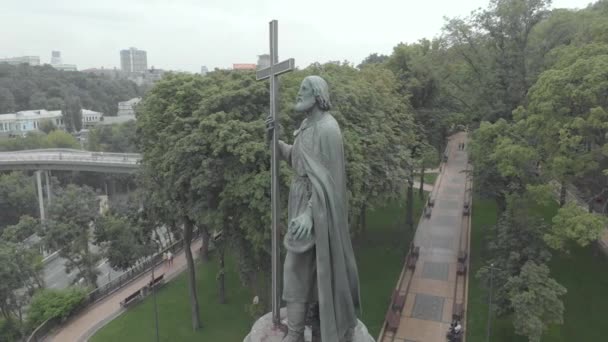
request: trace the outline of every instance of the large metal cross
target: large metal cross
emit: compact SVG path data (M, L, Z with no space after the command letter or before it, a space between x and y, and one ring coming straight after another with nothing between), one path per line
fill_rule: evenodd
M279 91L278 82L278 75L294 70L295 66L295 62L293 58L278 63L278 24L277 20L273 20L269 23L270 29L270 66L257 72L256 76L257 80L270 79L270 114L274 121L274 127L272 139L271 174L272 233L272 316L275 327L280 326L280 277L281 273L280 262L280 232L278 226L278 222L280 213L279 198L279 152L278 135L279 131L278 104L278 95Z

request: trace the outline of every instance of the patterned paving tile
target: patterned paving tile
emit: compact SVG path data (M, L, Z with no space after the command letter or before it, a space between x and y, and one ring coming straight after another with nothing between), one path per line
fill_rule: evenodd
M461 209L461 205L459 201L454 200L438 199L440 200L436 200L435 206L437 211L446 210L457 210Z
M422 274L422 278L432 279L436 280L447 281L449 276L449 263L435 262L425 261L423 267Z
M451 237L444 236L440 235L433 235L431 238L431 247L434 248L449 249L449 250L453 249L453 243L454 239Z
M416 295L415 302L413 310L412 317L425 320L430 320L440 322L442 321L443 307L445 298L441 297L433 296L420 293Z
M462 191L459 187L446 187L443 191L444 194L447 195L454 196L459 195L463 192Z
M432 227L458 227L460 223L461 217L456 215L436 215L431 218L431 221Z

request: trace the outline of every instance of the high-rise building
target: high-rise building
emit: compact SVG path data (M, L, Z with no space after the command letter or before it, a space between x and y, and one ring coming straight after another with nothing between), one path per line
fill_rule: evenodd
M263 55L258 55L257 69L263 69L270 66L270 55L268 54L261 54Z
M146 51L140 50L132 47L127 50L120 50L121 63L121 67L122 71L132 73L144 73L147 69L147 55Z
M208 68L206 66L202 66L201 69L201 75L204 75L208 73Z
M61 56L61 52L59 51L52 51L51 64L51 65L62 64Z
M22 57L1 58L0 59L0 63L5 63L13 65L28 64L32 66L39 66L40 64L40 57L38 56L20 56Z
M64 64L62 63L61 52L59 51L52 51L51 58L51 66L54 68L58 70L67 71L77 71L77 66L73 64Z

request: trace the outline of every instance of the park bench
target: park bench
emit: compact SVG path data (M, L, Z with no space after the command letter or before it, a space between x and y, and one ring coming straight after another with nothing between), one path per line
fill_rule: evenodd
M161 274L161 275L154 279L148 283L148 287L152 288L155 287L162 285L164 282L164 274Z
M411 256L417 258L419 257L420 251L420 247L418 246L414 246L412 249Z
M467 268L465 264L461 262L459 262L457 266L457 274L460 275L465 275L467 271Z
M400 320L400 315L397 311L396 313L392 308L388 310L386 317L386 330L389 331L396 332L399 326Z
M408 258L407 259L407 267L412 270L415 269L416 265L416 258L410 257Z
M464 316L464 308L462 303L458 303L454 304L452 312L452 319L456 321L462 321L462 320Z
M458 262L464 263L466 260L468 256L467 252L465 251L459 251L458 256Z
M406 295L402 294L400 294L399 290L395 289L392 296L391 301L391 309L400 312L403 308L405 304L406 299Z
M126 308L133 304L137 302L141 299L141 289L138 289L138 290L128 296L122 301L120 303L121 306Z
M469 216L470 212L470 207L468 202L465 202L463 210L463 215L465 216Z

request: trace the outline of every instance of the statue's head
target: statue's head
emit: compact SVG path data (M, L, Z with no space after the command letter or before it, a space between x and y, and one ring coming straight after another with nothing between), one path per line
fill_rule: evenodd
M331 106L328 86L325 80L319 76L308 76L302 81L294 108L298 112L310 112L316 105L320 110L325 111L330 110Z

